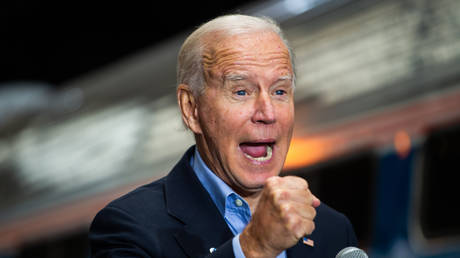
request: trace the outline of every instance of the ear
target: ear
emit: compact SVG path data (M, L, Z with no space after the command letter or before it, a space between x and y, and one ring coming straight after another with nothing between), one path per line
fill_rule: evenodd
M193 131L196 134L201 134L202 132L199 121L197 102L189 86L185 84L180 84L177 89L177 97L179 108L180 108L183 121L189 129Z

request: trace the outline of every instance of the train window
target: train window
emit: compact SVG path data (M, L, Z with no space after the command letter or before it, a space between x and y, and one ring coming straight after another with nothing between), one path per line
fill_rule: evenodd
M422 232L427 239L434 238L460 236L460 219L459 192L460 154L460 124L451 127L433 132L427 139L424 149L424 156L422 170L422 186L420 208L420 220Z
M305 178L309 183L311 191L323 202L346 215L352 223L361 247L369 246L370 242L373 210L376 169L376 155L370 151L364 151L359 153L349 155L341 158L298 170L286 172L286 174L293 174Z

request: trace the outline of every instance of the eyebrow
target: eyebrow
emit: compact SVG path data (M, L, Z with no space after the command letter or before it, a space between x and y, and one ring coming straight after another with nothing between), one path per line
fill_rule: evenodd
M278 83L282 83L288 81L292 82L290 83L290 87L294 90L295 89L294 76L295 75L283 75L285 76L281 76L270 86L272 87L276 86Z
M248 77L246 75L238 74L229 74L224 76L224 81L228 81L226 80L233 81L246 80ZM281 81L292 80L293 76L289 75L283 75L285 76L281 76L275 81L277 82Z
M227 84L225 83L228 82L232 82L243 81L248 79L248 76L244 74L228 74L223 76L223 85ZM289 81L291 82L290 87L293 89L295 89L294 79L294 75L288 74L290 75L283 75L277 78L275 82L274 81L270 87L273 87L279 84L284 82Z
M285 76L281 76L277 79L277 83L278 81L282 81L291 80L292 82L293 77L292 75L283 75Z
M247 76L240 74L227 74L229 75L225 75L223 79L225 80L223 81L233 81L246 80L247 78Z

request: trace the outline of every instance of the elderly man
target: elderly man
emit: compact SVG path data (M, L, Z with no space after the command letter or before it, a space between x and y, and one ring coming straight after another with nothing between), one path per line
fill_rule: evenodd
M357 244L351 224L346 217L323 204L310 192L306 181L294 176L279 177L288 149L293 129L294 117L294 77L292 55L279 27L270 19L239 15L227 15L215 19L201 26L188 37L181 48L178 59L178 79L177 98L184 123L194 134L197 147L191 147L168 175L164 178L139 188L112 202L97 215L91 227L90 236L93 257L199 257L203 256L234 257L332 257L344 247Z

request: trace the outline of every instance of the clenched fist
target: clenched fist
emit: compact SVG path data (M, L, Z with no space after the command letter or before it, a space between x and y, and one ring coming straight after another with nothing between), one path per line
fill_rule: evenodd
M246 257L275 257L280 253L296 244L300 238L313 232L315 225L313 220L316 216L316 212L315 208L320 205L320 201L311 193L305 180L299 177L291 176L281 177L275 176L267 179L263 190L255 211L250 222L240 236L240 241L242 249Z

